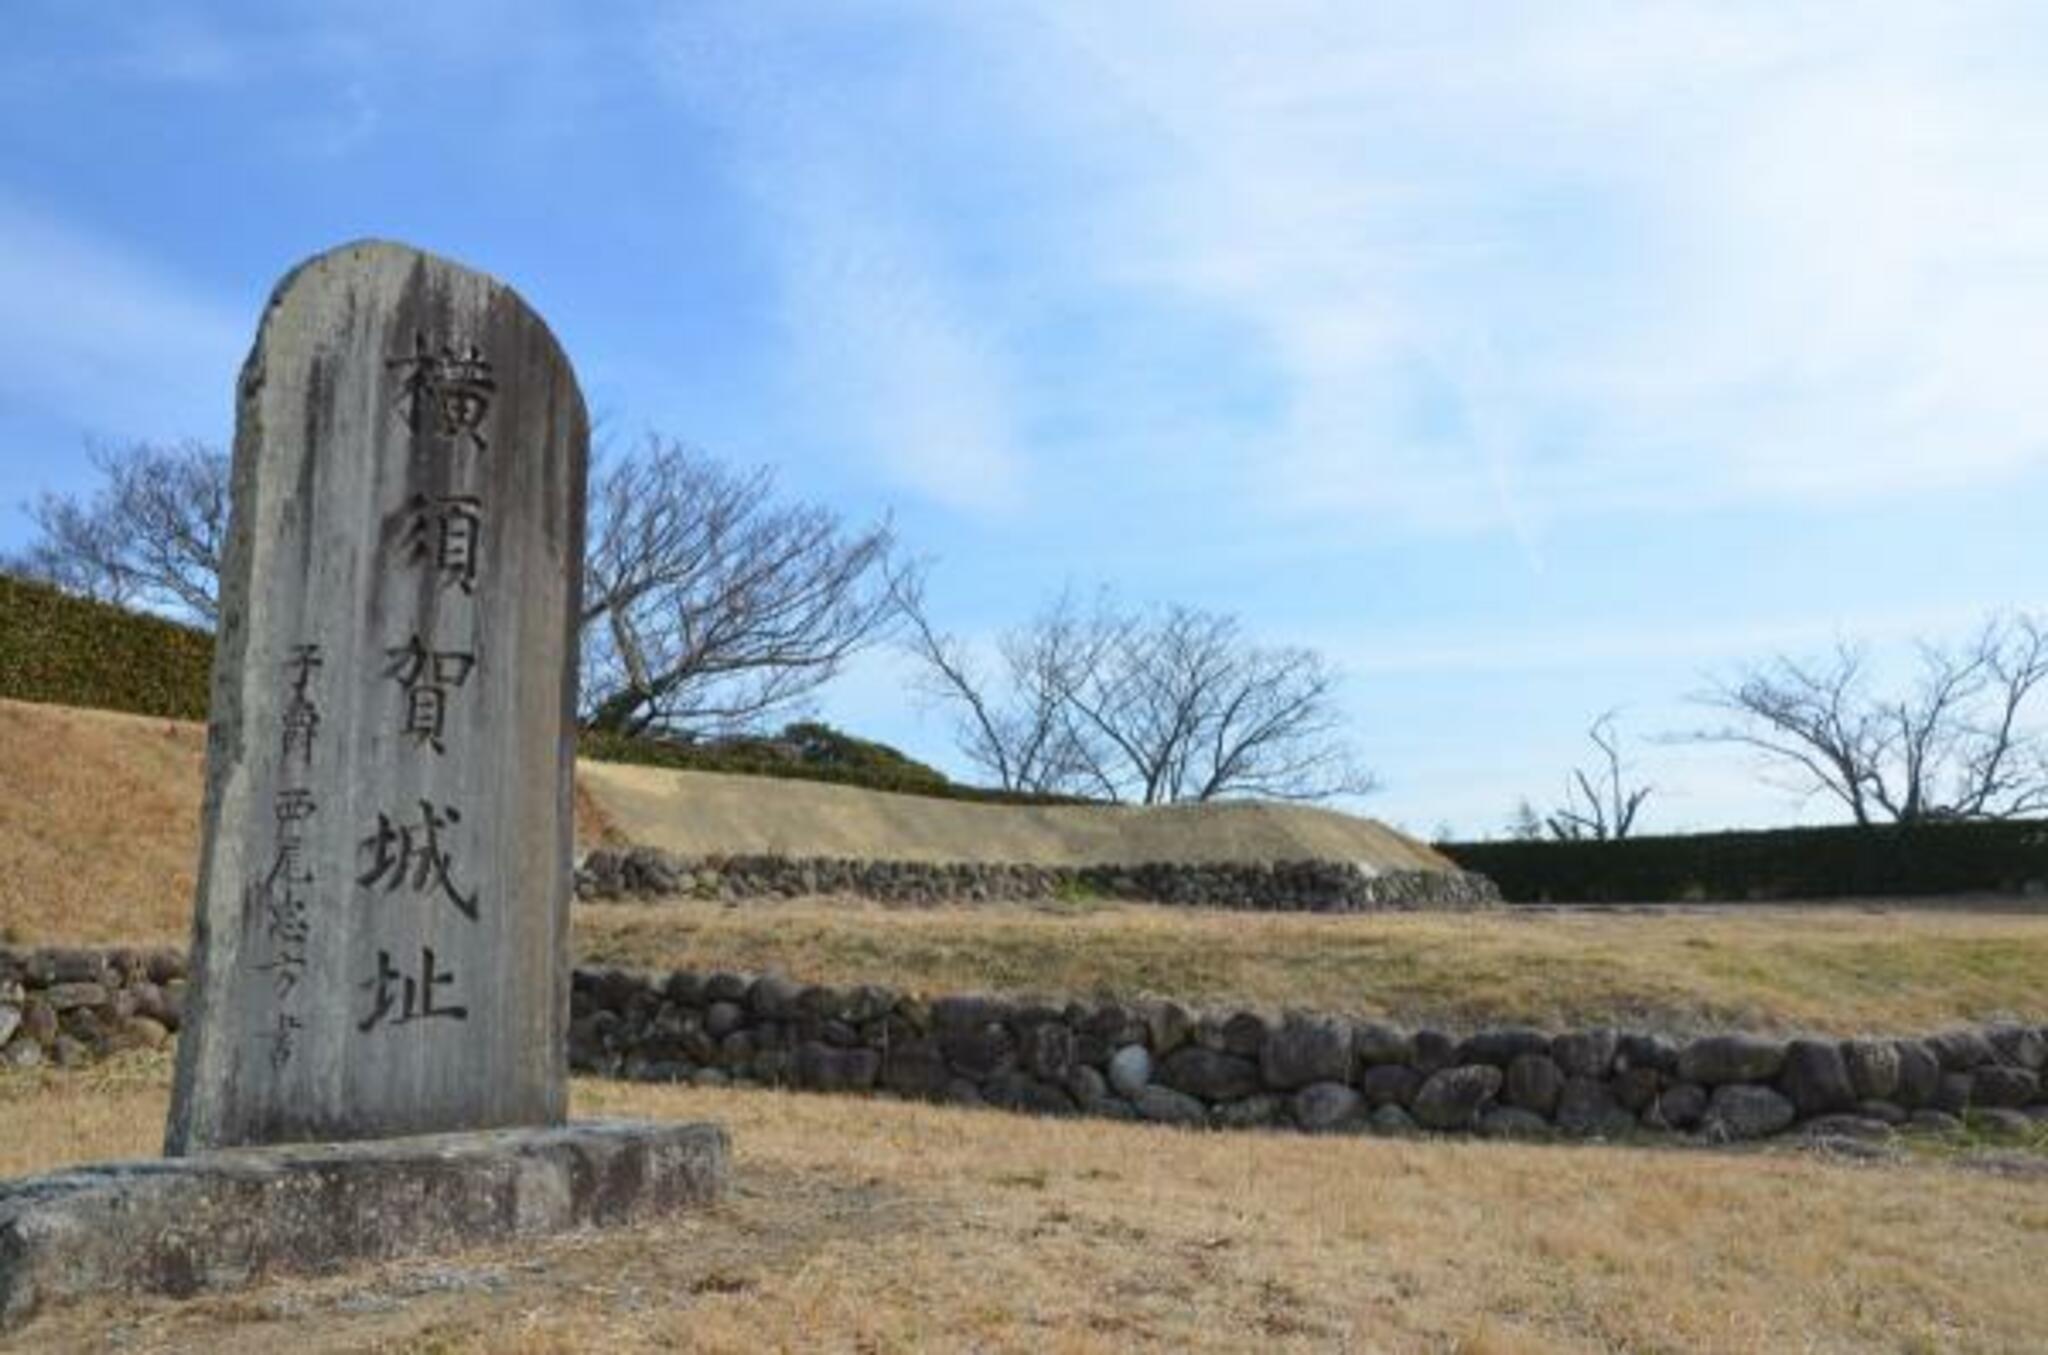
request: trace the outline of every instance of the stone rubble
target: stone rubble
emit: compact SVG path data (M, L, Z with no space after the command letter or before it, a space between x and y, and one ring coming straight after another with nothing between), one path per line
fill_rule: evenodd
M1008 863L946 863L768 856L677 858L653 847L599 848L586 854L575 873L576 896L581 901L656 900L680 897L734 901L810 895L848 895L891 903L925 905L1001 901L1105 899L1263 911L1346 912L1468 909L1500 906L1500 894L1486 877L1469 872L1377 871L1346 861L1313 860L1263 863L1147 863L1131 865L1043 866Z

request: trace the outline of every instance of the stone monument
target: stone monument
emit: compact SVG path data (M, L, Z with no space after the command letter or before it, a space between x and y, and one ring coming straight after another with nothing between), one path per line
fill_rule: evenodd
M21 1320L47 1299L105 1290L192 1292L261 1275L636 1219L719 1196L726 1182L727 1138L717 1125L626 1122L566 1123L574 714L588 423L574 376L546 325L504 284L402 245L363 241L317 256L289 274L273 294L240 380L229 534L222 580L189 991L162 1162L99 1165L0 1186L0 1328Z
M565 1113L574 694L587 425L577 382L547 327L511 290L484 276L396 245L356 243L306 262L277 288L240 381L231 526L223 572L192 964L194 986L167 1137L168 1154L258 1142L353 1139L452 1129L561 1123Z

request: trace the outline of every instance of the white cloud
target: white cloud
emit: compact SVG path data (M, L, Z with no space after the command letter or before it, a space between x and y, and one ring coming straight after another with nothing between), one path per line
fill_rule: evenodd
M2012 5L1728 5L1364 6L1333 2L1251 7L1218 3L1149 8L1049 3L1041 7L1063 37L1054 85L1119 107L1126 192L1108 203L1098 267L1121 282L1199 300L1239 319L1283 376L1285 411L1254 450L1275 502L1295 512L1382 512L1451 527L1539 523L1552 515L1766 501L1810 502L1994 480L2048 460L2048 405L2036 397L2048 331L2048 100L2039 12Z
M964 292L964 276L947 265L949 241L922 211L900 158L906 140L943 123L944 114L905 101L914 92L858 64L820 64L807 46L835 20L802 6L776 17L750 5L696 6L660 27L653 47L658 75L718 137L723 166L757 212L779 270L779 308L793 389L801 391L826 444L848 444L877 463L889 477L943 505L983 512L1015 508L1026 487L1011 374L995 328Z
M17 409L41 410L108 437L211 435L225 429L232 416L234 374L253 333L252 321L120 246L0 196L0 400Z

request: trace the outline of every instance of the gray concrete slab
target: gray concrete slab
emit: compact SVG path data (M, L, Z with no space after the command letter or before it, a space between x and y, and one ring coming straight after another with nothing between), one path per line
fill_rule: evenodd
M89 1166L0 1184L0 1331L24 1324L45 1304L102 1293L188 1295L243 1286L266 1276L329 1272L353 1262L398 1259L586 1227L628 1224L719 1199L727 1187L729 1143L723 1127L707 1124L589 1120L551 1128L497 1130L352 1142L224 1150L180 1158Z

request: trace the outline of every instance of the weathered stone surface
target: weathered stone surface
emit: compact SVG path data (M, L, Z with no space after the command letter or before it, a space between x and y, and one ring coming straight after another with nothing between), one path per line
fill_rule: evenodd
M883 1085L898 1095L925 1098L940 1095L951 1077L951 1073L935 1039L922 1038L893 1045L885 1053L881 1075Z
M1254 1012L1241 1011L1233 1014L1221 1023L1217 1031L1219 1042L1217 1046L1226 1052L1250 1058L1260 1058L1272 1029L1265 1018ZM1348 1029L1344 1034L1348 1045L1349 1035Z
M1138 1114L1145 1120L1163 1123L1191 1126L1202 1126L1208 1124L1208 1112L1202 1101L1194 1097L1163 1086L1147 1085L1140 1088L1130 1099Z
M1258 1095L1219 1104L1211 1109L1210 1124L1219 1129L1244 1129L1261 1128L1273 1125L1279 1121L1287 1103L1280 1097L1266 1092Z
M69 981L54 984L43 990L43 999L53 1010L62 1013L82 1008L94 1008L106 1005L110 999L107 986L95 981Z
M1502 1096L1506 1104L1547 1117L1554 1112L1565 1083L1565 1075L1555 1060L1546 1054L1529 1053L1515 1058L1507 1067Z
M1291 1109L1295 1123L1308 1132L1328 1132L1347 1127L1363 1117L1364 1100L1358 1091L1342 1083L1323 1080L1303 1088L1292 1097Z
M2040 1072L2048 1063L2048 1036L2033 1028L2010 1024L1991 1027L1986 1033L2001 1061L2034 1072Z
M1134 1100L1139 1090L1150 1082L1153 1069L1153 1062L1150 1054L1144 1046L1139 1044L1128 1044L1117 1050L1108 1063L1108 1081L1120 1096Z
M1063 1088L1047 1083L1022 1072L1016 1070L998 1074L982 1085L981 1094L986 1103L1007 1109L1044 1115L1070 1115L1077 1109L1073 1099Z
M1963 1072L1998 1060L1997 1051L1985 1034L1979 1030L1966 1028L1944 1032L1927 1038L1925 1043L1938 1060L1944 1072Z
M2037 1099L2041 1092L2041 1079L2036 1073L2020 1067L2001 1065L1979 1066L1972 1075L1971 1103L1976 1106L1990 1108L2015 1108L2024 1106Z
M1191 1046L1184 1046L1168 1056L1160 1063L1156 1072L1157 1081L1172 1089L1212 1101L1237 1099L1262 1090L1258 1065L1249 1059Z
M1413 1034L1410 1064L1425 1076L1455 1066L1458 1041L1446 1033L1431 1029L1422 1029Z
M1458 1046L1453 1060L1460 1064L1488 1064L1504 1069L1518 1057L1527 1054L1549 1054L1553 1039L1546 1033L1532 1027L1508 1027L1481 1031L1469 1037Z
M1898 1093L1900 1078L1900 1061L1897 1045L1887 1041L1860 1039L1845 1042L1842 1047L1843 1060L1856 1096L1861 1100L1887 1099Z
M1637 1115L1618 1102L1606 1082L1587 1077L1575 1077L1567 1081L1560 1096L1554 1117L1559 1130L1568 1136L1583 1138L1615 1138L1627 1135L1637 1127Z
M1261 1073L1268 1086L1285 1091L1321 1082L1348 1082L1353 1060L1353 1035L1347 1023L1333 1019L1290 1018L1266 1034L1259 1052Z
M1095 1107L1110 1098L1110 1089L1104 1075L1092 1066L1076 1065L1068 1070L1061 1085L1079 1108L1091 1113Z
M1793 1040L1788 1048L1780 1079L1782 1089L1792 1101L1802 1118L1846 1110L1858 1097L1840 1045L1833 1041Z
M397 245L361 242L310 259L279 284L242 373L215 661L190 1010L182 1038L166 1145L174 1155L229 1145L560 1123L566 1110L572 764L587 421L574 376L546 325L508 288L488 277Z
M1156 1057L1162 1057L1176 1049L1192 1035L1194 1024L1193 1016L1186 1007L1177 1002L1163 1001L1149 1005L1145 1015L1151 1039L1151 1049Z
M1623 1070L1639 1068L1677 1076L1679 1069L1679 1048L1669 1037L1659 1034L1636 1033L1624 1035L1618 1040L1615 1058L1616 1066Z
M1703 1037L1690 1042L1679 1052L1676 1068L1680 1080L1710 1085L1767 1081L1777 1076L1785 1059L1785 1043L1750 1035L1730 1034Z
M1693 1083L1678 1083L1663 1090L1643 1117L1643 1123L1653 1128L1687 1131L1697 1125L1704 1114L1708 1103L1708 1097L1705 1089Z
M1945 1072L1940 1076L1935 1093L1929 1104L1935 1109L1957 1115L1962 1114L1972 1103L1974 1078L1970 1072Z
M1940 1064L1932 1051L1919 1041L1902 1040L1894 1042L1899 1074L1895 1099L1909 1110L1931 1104L1939 1090L1941 1078Z
M1011 1066L1015 1057L1015 1041L1001 1021L990 1021L980 1025L961 1027L950 1027L942 1021L938 1025L940 1046L948 1062L960 1072L970 1077L979 1078L990 1076Z
M1715 1141L1731 1141L1761 1138L1784 1131L1798 1116L1791 1101L1773 1089L1758 1084L1723 1084L1714 1090L1701 1123L1702 1132Z
M1619 1047L1619 1033L1614 1030L1602 1028L1561 1034L1552 1043L1551 1056L1568 1077L1605 1078L1612 1069Z
M0 1002L0 1046L5 1046L12 1037L21 1024L21 1010L19 1006Z
M1416 1132L1419 1127L1413 1117L1399 1106L1390 1104L1377 1107L1368 1118L1368 1126L1375 1132L1385 1134L1407 1134Z
M1617 1103L1631 1112L1639 1114L1651 1105L1667 1080L1664 1074L1646 1066L1630 1066L1619 1070L1607 1084Z
M1908 1117L1904 1108L1893 1102L1880 1099L1859 1100L1854 1108L1854 1113L1862 1118L1873 1119L1885 1124L1896 1126L1904 1123Z
M1369 1102L1376 1107L1390 1105L1409 1106L1423 1082L1421 1075L1411 1068L1401 1064L1383 1064L1367 1068L1360 1079L1359 1085Z
M882 1059L879 1051L863 1048L844 1048L813 1041L797 1045L789 1068L797 1086L825 1092L862 1091L872 1087L881 1069Z
M1035 1076L1050 1082L1061 1082L1075 1063L1075 1039L1073 1031L1062 1022L1044 1021L1026 1027L1020 1037L1020 1059L1025 1069Z
M1415 1119L1425 1127L1440 1130L1463 1129L1472 1125L1480 1109L1493 1099L1503 1081L1503 1071L1490 1065L1467 1065L1442 1070L1431 1075L1418 1090L1411 1108Z
M323 1272L345 1262L394 1259L593 1225L625 1224L718 1199L727 1187L729 1142L717 1125L592 1120L566 1126L225 1151L184 1158L89 1167L0 1185L0 1327L21 1323L44 1304L100 1293L187 1295L245 1284L254 1274Z
M1354 1027L1354 1054L1359 1064L1367 1067L1384 1064L1404 1064L1413 1056L1414 1048L1412 1036L1400 1028L1380 1023L1362 1023Z

